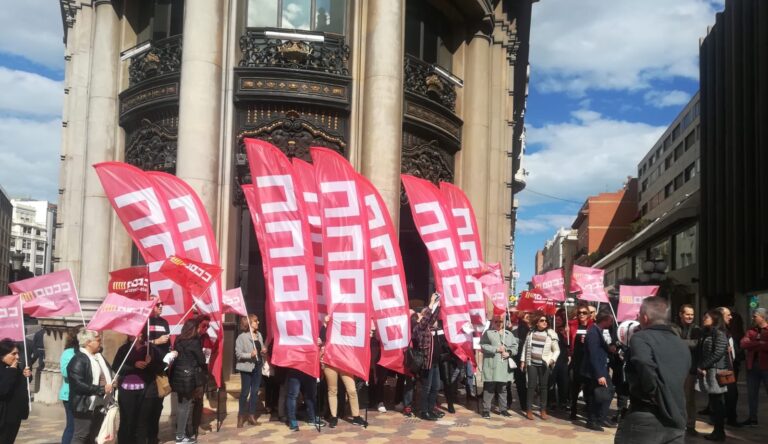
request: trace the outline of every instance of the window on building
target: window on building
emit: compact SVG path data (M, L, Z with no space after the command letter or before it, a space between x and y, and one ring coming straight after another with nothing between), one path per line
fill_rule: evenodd
M671 166L674 160L673 159L673 155L669 155L665 160L665 170L668 170Z
M696 168L696 162L692 162L684 171L684 178L685 182L689 181L691 178L695 177L697 173Z
M696 135L695 131L692 131L686 136L685 141L685 151L687 151L695 144L696 140Z
M452 52L447 41L450 34L450 27L441 11L426 2L407 2L405 30L405 52L425 62L439 65L449 70L452 70Z
M183 29L184 5L184 0L142 0L137 7L138 13L138 17L135 28L137 31L137 42L142 43L148 41L158 41L170 37L181 34Z
M674 141L681 136L681 125L679 124L675 126L672 133L672 141Z
M323 32L344 35L347 10L347 0L248 0L248 7L247 28L261 28L268 27L301 30Z
M695 225L679 233L675 234L674 238L675 250L674 268L675 270L687 267L696 263L697 233L697 226Z
M45 244L41 242L36 242L36 251L44 251L45 249Z
M31 240L25 239L22 242L22 248L26 250L31 248Z
M682 155L684 152L684 147L682 142L675 148L674 153L674 159L675 161L679 159Z
M42 268L35 268L35 272L34 273L36 276L40 276L44 274Z
M633 256L633 278L637 278L643 271L643 265L647 258L647 251L643 251Z
M36 255L35 258L35 264L38 265L42 265L44 262L44 256L40 255Z
M646 203L647 204L643 204L641 208L641 216L645 216L647 214L648 210L648 204Z
M669 182L665 187L664 191L664 195L665 199L669 197L674 191L674 187L673 182Z
M666 151L668 150L671 144L671 136L667 136L663 144L663 150Z
M42 235L41 234L41 231L37 229L35 231L35 235L38 236Z
M641 186L641 192L643 192L647 190L648 184L648 179L644 179Z
M22 230L23 234L32 234L32 228L30 227L23 227Z
M684 175L685 174L681 173L679 175L675 177L674 182L674 186L675 190L680 189L684 183Z
M670 239L666 239L650 247L649 255L650 259L659 260L664 260L666 267L665 272L669 271L671 266L670 262L671 256L670 258L671 246Z
M25 263L29 263L30 261L30 254L28 253L24 253L25 258L24 261Z

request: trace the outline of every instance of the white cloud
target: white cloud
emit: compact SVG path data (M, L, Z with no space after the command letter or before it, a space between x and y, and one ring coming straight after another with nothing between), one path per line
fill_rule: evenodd
M59 118L43 121L38 121L9 117L0 117L0 166L0 182L11 197L29 197L57 201L59 167L58 158L60 150L61 123Z
M662 90L652 90L645 93L644 98L646 103L657 108L660 108L686 105L690 100L692 94L679 90L672 90L668 91Z
M63 92L62 83L34 73L10 69L0 66L0 91L4 91L0 96L0 111L5 113L44 116L58 116L62 114Z
M570 227L576 217L575 214L545 214L534 216L531 218L521 218L516 221L515 225L516 232L523 235L549 232L553 232L562 227Z
M698 79L698 40L706 34L706 27L714 23L715 5L706 0L548 0L534 4L531 37L531 60L534 70L532 85L543 92L564 92L581 97L588 90L638 90L648 88L653 80L678 77Z
M64 63L63 27L59 2L50 0L3 1L3 6L0 10L0 52L18 55L50 68L63 69Z
M587 196L601 192L614 191L620 188L628 176L636 175L637 164L667 127L611 119L589 110L580 110L572 113L573 121L546 125L542 127L528 126L527 131L527 144L532 148L524 157L523 166L529 173L526 179L528 189L577 202L583 201ZM524 190L519 196L522 207L555 202L542 196Z

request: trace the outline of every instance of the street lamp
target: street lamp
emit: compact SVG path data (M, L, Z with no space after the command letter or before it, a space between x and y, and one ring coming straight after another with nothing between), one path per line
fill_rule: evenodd
M642 265L643 272L639 273L637 279L644 283L659 283L665 279L667 265L663 258L657 258L655 259L647 260Z

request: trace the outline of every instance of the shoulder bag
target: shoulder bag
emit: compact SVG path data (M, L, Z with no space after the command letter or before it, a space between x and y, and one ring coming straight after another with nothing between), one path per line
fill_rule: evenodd
M408 346L405 350L405 354L404 359L405 367L413 374L417 374L422 370L425 360L424 353L419 347L413 348L413 342L411 341Z
M733 367L733 362L731 352L730 350L726 349L726 353L728 357L729 365L730 369L722 370L717 370L716 375L716 379L719 386L724 387L730 384L736 383L736 378L735 374L732 369ZM714 337L713 339L713 346L714 344Z

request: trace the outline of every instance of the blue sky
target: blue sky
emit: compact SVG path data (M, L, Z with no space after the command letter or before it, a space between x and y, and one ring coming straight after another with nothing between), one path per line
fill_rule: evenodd
M578 0L545 0L534 4L531 38L531 74L526 116L527 143L523 166L528 172L526 190L517 195L519 202L515 258L520 277L517 289L523 288L534 272L535 252L562 227L569 227L585 199L594 193L619 190L628 177L636 175L637 164L698 89L698 43L714 20L716 11L722 10L723 1L697 0ZM559 198L544 197L538 192Z

